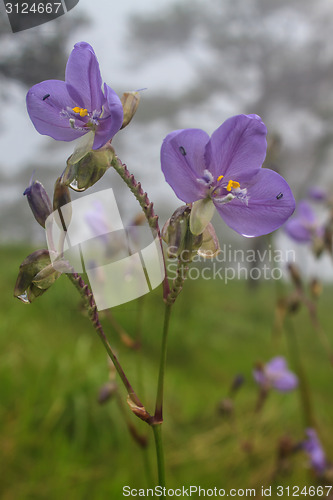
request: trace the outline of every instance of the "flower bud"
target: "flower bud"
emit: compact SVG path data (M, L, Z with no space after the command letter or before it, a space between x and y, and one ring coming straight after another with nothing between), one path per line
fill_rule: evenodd
M219 402L217 409L220 415L225 416L230 416L233 414L234 410L234 405L233 401L229 398L225 398Z
M162 230L162 237L168 246L168 258L178 258L186 262L190 262L196 253L199 247L201 246L203 238L202 234L197 236L191 233L189 225L191 209L189 206L185 205L178 208L171 217L165 224Z
M303 284L301 275L298 267L293 263L289 263L288 265L288 269L290 277L293 283L297 289L302 290L303 288Z
M44 250L38 250L29 255L21 264L14 290L14 296L18 298L25 303L30 303L37 297L43 294L58 278L62 274L53 268L48 250L42 249Z
M72 163L72 155L67 161L67 166L61 177L61 183L62 183L76 191L84 191L95 184L105 173L110 167L114 155L114 151L111 145L108 142L104 147L97 150L92 150L85 154L79 161Z
M140 100L140 96L139 92L135 91L131 91L133 92L126 92L122 95L121 100L121 102L123 106L123 122L121 128L122 129L126 127L129 124L137 110Z
M212 224L209 222L202 234L202 243L198 251L198 255L205 258L213 258L219 253L220 249L219 242L214 228Z
M230 394L233 395L241 388L245 381L245 379L243 375L241 374L239 374L234 377L234 378L230 388Z
M61 181L61 177L59 177L56 181L54 188L53 205L53 210L55 211L62 207L63 206L71 202L70 192L68 186L66 185Z
M100 404L104 404L114 396L118 388L117 383L113 381L112 382L108 382L101 387L99 391L98 398L98 403Z
M58 211L60 220L59 223L61 222L61 229L66 231L69 226L71 219L72 214L71 203L71 199L69 190L68 186L63 183L60 176L56 181L54 189L53 204L53 210ZM66 205L66 210L62 210L60 209ZM59 219L57 217L54 219L58 222Z
M313 278L310 283L310 291L311 295L314 300L318 299L322 293L322 285L320 281L316 278Z
M44 187L38 180L31 182L29 186L25 190L23 194L27 196L28 202L30 207L37 222L45 229L45 222L47 218L52 212L52 207L51 202L48 196Z

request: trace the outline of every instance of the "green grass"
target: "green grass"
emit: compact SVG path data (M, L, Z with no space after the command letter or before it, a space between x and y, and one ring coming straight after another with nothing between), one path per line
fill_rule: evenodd
M56 500L64 498L73 500L121 498L123 485L139 488L147 487L143 453L129 435L124 418L114 399L104 405L97 404L98 389L108 380L107 358L100 341L80 307L80 297L67 278L62 276L47 293L30 305L21 304L12 294L19 265L30 249L7 247L0 249L1 304L0 327L0 377L1 399L0 409L1 459L0 497L4 500ZM203 281L188 281L172 312L166 379L164 436L168 487L175 488L184 485L197 485L208 488L249 488L272 484L298 485L315 484L315 478L307 466L307 457L297 452L285 460L283 473L275 474L278 441L286 435L298 443L304 436L304 425L298 393L282 394L272 391L261 414L254 414L257 390L252 378L253 363L258 360L266 361L277 354L289 356L284 334L272 334L276 294L274 283L264 283L251 292L246 283L234 281L225 286L219 280ZM112 329L108 318L101 314L105 330L134 386L149 410L153 410L162 326L163 308L160 288L144 298L142 362L143 388L138 377L139 354L126 348ZM333 371L327 360L327 354L312 328L306 312L302 310L293 318L305 370L309 381L318 428L329 457L333 444L332 423L333 419L332 389ZM226 397L233 378L238 373L245 375L245 384L236 396L234 418L223 416L217 411L218 403ZM138 303L133 302L113 309L114 315L131 334L135 331ZM332 289L327 287L319 301L320 318L333 343L331 328ZM149 457L155 478L154 452L151 431L146 425L128 412L129 417L138 430L149 437ZM126 406L124 390L120 386L120 394Z

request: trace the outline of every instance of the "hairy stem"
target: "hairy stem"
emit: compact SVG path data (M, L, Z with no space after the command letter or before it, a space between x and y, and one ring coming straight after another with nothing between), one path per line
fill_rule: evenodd
M113 363L118 374L127 391L131 408L133 412L143 420L147 421L151 418L132 387L121 366L106 337L99 319L97 308L93 295L88 286L84 282L81 276L72 269L68 269L68 271L72 270L74 272L66 272L67 276L79 292L87 307L89 317L107 352L110 358ZM137 411L133 411L135 407Z
M149 225L156 232L158 236L161 248L161 251L163 258L165 277L163 281L163 296L165 300L170 291L167 277L165 261L161 236L158 221L158 216L154 213L153 203L149 199L147 193L142 188L140 182L137 182L133 174L130 174L125 164L122 163L118 157L114 154L111 165L120 176L132 192L139 203L143 211Z

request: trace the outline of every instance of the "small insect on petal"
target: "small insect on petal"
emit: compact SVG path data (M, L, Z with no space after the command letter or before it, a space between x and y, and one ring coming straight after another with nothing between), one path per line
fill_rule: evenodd
M51 94L47 94L43 96L42 100L44 101L51 96L49 95Z
M184 147L182 146L180 146L179 149L182 155L185 156L186 156L187 153L186 152Z
M277 201L278 200L283 198L283 193L280 192L276 197Z

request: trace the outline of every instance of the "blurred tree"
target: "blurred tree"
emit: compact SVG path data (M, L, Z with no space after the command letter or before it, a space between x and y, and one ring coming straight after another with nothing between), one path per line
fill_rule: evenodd
M262 116L270 130L281 137L281 155L277 164L280 171L285 175L288 168L288 178L297 184L301 193L309 182L318 181L318 168L327 166L333 135L332 128L333 106L333 60L330 48L333 42L333 13L330 0L319 0L315 3L310 0L249 0L206 0L208 1L193 0L170 4L150 17L133 16L130 29L132 50L136 50L136 63L141 66L155 58L161 60L172 51L183 54L186 64L190 63L198 77L193 79L191 89L185 88L183 95L175 97L167 94L153 98L152 110L156 117L164 116L171 120L180 108L189 110L207 102L215 102L226 98L237 105L245 113L256 113ZM302 179L298 177L302 168Z
M64 15L53 21L32 29L13 34L10 29L9 23L6 17L0 17L0 42L2 49L0 56L0 78L4 77L17 80L29 86L46 79L64 79L64 70L68 57L67 42L69 35L72 35L74 30L87 23L87 19L81 15L79 17L76 12L75 15Z

